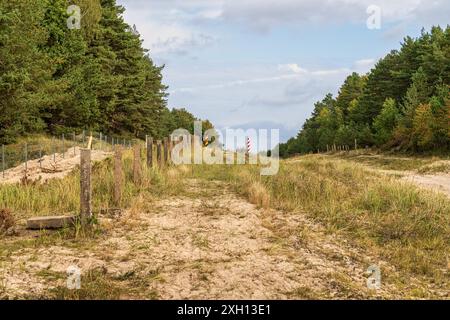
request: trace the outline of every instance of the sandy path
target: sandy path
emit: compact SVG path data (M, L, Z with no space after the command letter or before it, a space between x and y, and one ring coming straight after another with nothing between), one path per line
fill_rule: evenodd
M388 175L393 175L400 176L403 181L411 182L419 186L436 191L440 192L450 197L450 173L428 174L419 174L413 171L387 170L383 169L379 169L369 168L369 170L380 173Z
M70 149L64 154L47 155L39 159L28 161L26 174L28 181L39 181L43 183L50 179L61 179L68 175L76 166L80 164L80 151L78 146ZM5 171L5 178L0 172L0 184L13 184L21 182L25 175L25 163ZM94 162L101 161L111 155L109 153L99 150L92 150L92 159Z
M43 245L17 248L14 242L22 239L9 239L0 246L0 282L3 286L3 296L13 298L28 295L40 297L48 295L48 290L58 286L65 286L67 267L77 265L85 275L88 270L97 269L103 270L111 285L121 288L120 298L197 299L278 299L339 298L400 298L408 293L402 288L397 288L398 278L393 282L393 275L398 275L394 268L369 253L361 251L336 235L330 234L301 214L289 214L273 210L261 210L234 194L224 183L190 181L186 195L168 199L152 200L143 197L137 200L134 208L118 221L109 223L104 220L103 227L107 232L99 238L77 246L70 241L65 245ZM382 290L367 290L366 271L371 264L377 264L388 277L383 278ZM415 287L416 280L409 278L403 280L411 290ZM425 288L424 284L419 283L416 287ZM48 277L56 272L59 276Z
M443 193L450 197L450 174L434 175L420 175L412 173L404 175L403 179L417 184L424 187L442 192Z

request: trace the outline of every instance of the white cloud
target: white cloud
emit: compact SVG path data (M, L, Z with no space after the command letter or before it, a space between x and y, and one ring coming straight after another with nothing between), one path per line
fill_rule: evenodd
M153 49L156 54L160 54L186 51L193 48L209 45L215 41L202 41L206 38L217 40L217 35L211 34L203 27L211 21L219 21L224 25L239 25L258 30L267 30L282 25L289 25L302 26L313 23L321 26L338 23L356 23L365 29L368 16L366 10L368 6L373 5L381 6L382 12L382 27L387 35L392 33L397 34L399 26L403 29L410 21L418 25L425 26L429 23L448 23L448 18L450 11L450 0L435 0L431 1L421 0L279 0L135 0L118 0L119 3L125 5L127 10L125 14L127 20L136 24L145 41L145 46Z
M195 48L201 48L211 45L217 41L217 37L201 29L189 24L190 21L198 20L213 19L220 16L221 12L216 5L212 5L206 1L195 0L191 1L165 0L136 0L132 1L128 0L119 0L118 3L124 5L126 9L125 14L125 19L131 24L136 24L139 32L144 40L144 47L150 49L152 56L161 57L168 53L185 54Z
M376 59L370 58L366 59L362 59L355 61L354 66L353 64L353 69L357 72L361 73L365 73L371 70L374 66L376 62Z
M195 87L184 87L171 91L171 93L184 92L189 92L209 90L228 88L228 87L245 86L262 83L284 81L290 80L307 79L318 78L323 79L323 77L341 76L346 75L351 73L352 69L347 68L312 70L312 71L299 67L298 64L292 63L294 64L279 64L276 68L272 68L267 76L233 80L221 83L211 84Z
M276 26L289 24L302 25L306 23L313 23L321 25L333 23L357 23L365 26L368 16L366 9L371 5L380 6L382 13L382 26L387 24L405 21L413 21L420 24L432 22L437 23L447 23L450 10L450 0L435 0L431 1L421 0L335 0L279 0L275 1L269 0L230 0L225 3L223 10L223 19L239 23L260 30L268 30Z
M417 31L423 26L427 28L431 24L447 24L450 10L450 1L446 0L228 0L117 0L127 8L125 15L126 21L136 25L144 40L144 46L151 49L150 55L157 61L168 62L164 72L165 82L171 87L169 105L175 107L188 107L197 117L208 118L218 125L239 125L246 122L259 123L270 119L291 127L299 128L312 110L314 102L322 98L327 92L336 93L346 76L353 72L366 73L390 48L379 44L387 38L394 37L396 43L412 28ZM347 33L353 38L355 50L350 50L348 42L333 44L338 53L326 52L326 32L337 24L362 28L355 31L343 29L343 41ZM299 54L297 46L293 45L292 53L285 50L280 54L274 47L266 50L267 40L285 41L285 36L291 36L293 31L301 31L303 27L305 36L299 35L300 41L306 40L305 50ZM382 31L357 42L358 37L366 30L367 7L373 4L382 8ZM242 52L241 41L255 42L255 52ZM268 37L253 34L247 30L267 31L276 30ZM220 50L211 49L206 55L198 52L216 44ZM311 34L312 26L320 26L318 34ZM173 57L172 54L185 54L185 57ZM198 61L193 59L197 55L201 57ZM375 41L372 47L369 41ZM292 41L297 41L294 35Z
M278 65L278 70L285 72L304 73L305 73L309 72L305 69L301 68L298 64L294 63L290 64L282 64Z

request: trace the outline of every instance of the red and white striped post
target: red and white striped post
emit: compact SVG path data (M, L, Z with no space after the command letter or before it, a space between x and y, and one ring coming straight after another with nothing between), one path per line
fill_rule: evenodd
M247 137L246 140L246 153L245 157L247 165L249 163L249 159L251 150L251 141L249 137Z

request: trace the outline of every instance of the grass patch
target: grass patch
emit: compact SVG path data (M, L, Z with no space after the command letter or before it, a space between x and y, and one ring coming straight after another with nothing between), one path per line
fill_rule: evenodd
M81 275L81 288L78 290L74 290L68 289L66 285L59 286L53 289L50 289L45 299L64 300L116 300L120 299L123 292L122 288L119 284L106 274L105 270L99 269L93 269Z
M10 185L0 185L0 202L3 208L7 208L12 211L16 219L25 219L33 216L46 215L44 216L58 215L78 212L80 197L80 176L79 169L75 169L74 172L62 179L54 179L42 184L36 184L22 185L18 184ZM124 152L123 163L125 178L121 208L129 208L133 204L135 197L141 193L148 193L154 196L160 196L168 194L176 194L182 191L183 185L180 178L184 173L173 168L166 170L161 170L143 167L143 177L141 185L135 185L132 180L132 152L128 150ZM94 213L99 213L101 209L116 208L113 199L114 182L113 175L113 160L109 158L104 161L93 164L92 187ZM170 175L165 173L171 171Z
M389 155L373 153L369 152L369 153L357 151L351 151L353 152L343 153L336 155L331 155L331 158L348 160L356 162L380 169L386 170L407 171L416 171L420 173L431 173L450 172L450 158L444 156L440 157L434 156L411 156L407 157L404 155Z
M325 225L330 232L338 232L352 239L362 246L379 253L401 270L417 275L432 277L438 282L448 283L447 259L449 255L450 233L450 202L445 196L420 189L412 184L403 182L368 170L363 166L348 161L319 156L305 156L296 161L281 162L280 171L276 176L260 177L258 166L194 166L194 177L208 179L221 179L231 183L237 192L251 199L255 195L253 190L255 183L270 195L270 205L275 208L290 211L301 211Z

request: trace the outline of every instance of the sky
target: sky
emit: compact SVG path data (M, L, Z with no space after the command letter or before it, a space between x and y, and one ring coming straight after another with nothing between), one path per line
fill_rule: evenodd
M209 120L219 129L232 128L279 129L282 142L295 135L310 115L316 101L322 100L327 93L337 94L345 78L353 72L367 73L377 61L393 49L398 49L403 38L407 35L417 37L423 28L428 29L433 25L446 26L450 21L450 0L206 0L116 0L127 9L123 17L131 26L135 25L156 65L165 65L163 73L165 83L169 88L168 108L185 108L198 117Z

